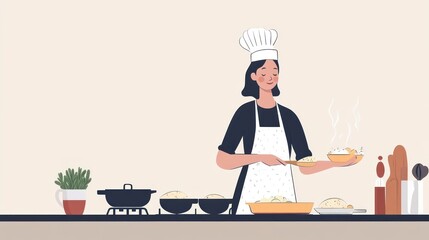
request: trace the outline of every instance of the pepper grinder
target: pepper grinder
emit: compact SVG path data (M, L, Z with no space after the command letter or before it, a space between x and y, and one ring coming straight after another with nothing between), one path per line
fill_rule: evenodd
M376 172L378 177L375 183L375 214L378 215L384 215L386 211L385 204L385 194L386 192L385 183L383 179L385 171L384 165L382 161L383 157L379 155L378 159L379 161L376 167Z

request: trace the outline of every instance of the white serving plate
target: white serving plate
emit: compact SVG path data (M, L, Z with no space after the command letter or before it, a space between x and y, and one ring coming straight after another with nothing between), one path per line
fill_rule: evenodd
M366 213L366 209L362 209L344 208L314 208L314 210L318 213L322 215L331 214L350 215L354 213Z

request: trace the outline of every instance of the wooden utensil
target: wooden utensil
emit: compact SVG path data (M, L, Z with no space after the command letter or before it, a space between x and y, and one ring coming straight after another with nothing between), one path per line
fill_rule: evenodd
M311 167L315 166L317 162L307 162L291 161L282 161L285 163L290 164L301 167Z
M405 148L401 145L397 145L399 146L396 146L393 153L399 164L400 175L396 175L402 180L408 180L408 165L407 156Z
M390 176L386 183L386 214L401 214L401 181L408 180L408 163L407 158L406 151L404 147L399 145L394 148L393 155L389 155L388 159L389 163L390 171Z
M390 171L390 175L386 183L386 214L398 214L400 213L397 208L397 201L398 191L397 186L398 188L398 182L396 174L396 164L395 157L394 155L390 155L388 156L388 160Z
M401 182L403 181L407 181L408 179L408 165L407 156L405 148L401 145L399 145L395 147L394 152L395 157L398 164L396 167L398 182L398 193L397 208L399 212L398 214L402 214L402 186Z
M403 159L397 154L395 154L396 148L393 154L395 157L395 167L394 171L396 172L396 180L397 178L396 185L397 183L396 189L395 214L401 214L401 189L402 171Z

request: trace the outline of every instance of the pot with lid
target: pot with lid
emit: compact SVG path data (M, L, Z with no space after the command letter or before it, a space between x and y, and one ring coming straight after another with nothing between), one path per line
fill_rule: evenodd
M98 190L97 193L99 195L105 195L106 201L113 207L132 207L137 208L145 206L150 200L152 194L156 192L156 190L148 189L133 189L133 184L124 184L122 189L112 189Z

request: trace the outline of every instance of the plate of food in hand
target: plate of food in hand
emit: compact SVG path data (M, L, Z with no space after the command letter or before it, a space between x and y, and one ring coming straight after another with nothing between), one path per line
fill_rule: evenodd
M342 163L351 162L350 166L351 165L355 164L362 160L362 159L364 155L363 149L362 147L358 150L347 147L348 148L336 148L330 151L327 155L328 159L333 162L338 163Z

